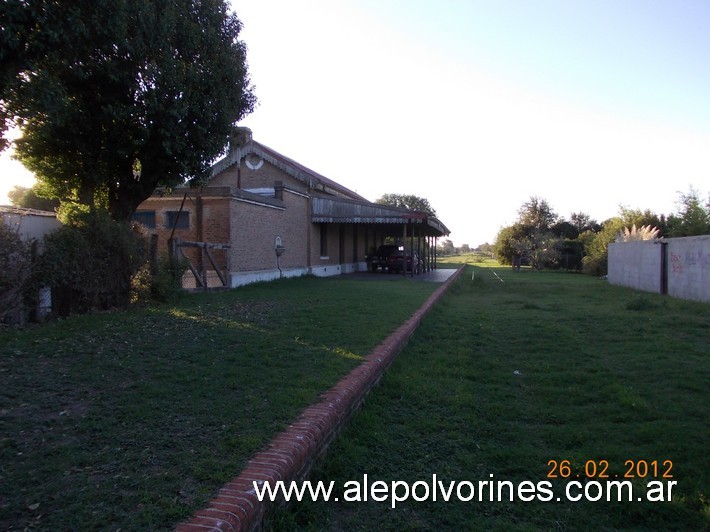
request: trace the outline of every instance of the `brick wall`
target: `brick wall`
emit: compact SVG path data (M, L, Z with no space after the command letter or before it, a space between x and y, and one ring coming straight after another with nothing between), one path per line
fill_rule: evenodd
M265 161L258 169L249 168L243 160L240 169L235 164L215 176L203 191L201 203L196 202L194 190L182 208L190 218L190 228L176 230L174 235L184 240L231 243L230 251L215 251L214 255L221 267L229 266L231 273L257 272L253 280L266 279L278 273L275 250L275 240L278 235L286 248L277 265L283 270L290 270L292 275L312 272L322 276L359 270L364 264L366 252L377 245L375 231L370 228L348 224L327 224L327 252L321 255L321 224L313 224L310 219L310 202L306 185L279 168ZM173 197L154 197L141 204L139 211L154 210L156 228L149 231L159 234L159 250L164 253L171 230L167 222L168 211L179 211L182 195L176 192ZM254 196L244 192L245 189L273 188L277 181L284 185L282 201L270 197ZM198 250L186 250L196 267L201 267ZM241 190L236 188L238 171L240 172Z
M167 242L171 235L182 240L193 241L204 241L214 243L229 243L229 215L230 205L227 197L215 197L207 194L198 200L195 192L191 191L187 199L183 202L183 196L177 194L173 197L161 198L150 198L142 203L138 208L138 212L154 211L155 215L155 227L147 229L148 234L158 234L158 252L162 255L168 252ZM169 223L169 212L177 212L181 209L183 203L182 211L188 213L189 226L185 228L176 228L174 234ZM212 254L220 268L227 268L227 251L213 250ZM183 249L186 255L197 268L201 267L199 251L194 249ZM202 221L199 216L200 208L202 212ZM206 267L211 270L211 265Z
M232 235L232 271L247 271L276 269L275 240L279 235L286 249L280 260L280 268L307 268L307 233L310 223L307 219L307 206L308 198L284 189L283 202L284 208L276 208L232 199L231 231Z

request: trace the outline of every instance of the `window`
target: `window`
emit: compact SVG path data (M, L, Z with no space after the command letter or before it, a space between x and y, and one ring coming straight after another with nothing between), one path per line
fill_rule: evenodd
M328 248L327 244L328 236L328 228L327 224L323 223L320 226L320 257L328 257Z
M132 217L132 220L141 224L148 228L156 228L156 220L155 211L135 211Z
M165 220L167 228L184 229L189 229L189 211L183 211L166 211L166 216Z

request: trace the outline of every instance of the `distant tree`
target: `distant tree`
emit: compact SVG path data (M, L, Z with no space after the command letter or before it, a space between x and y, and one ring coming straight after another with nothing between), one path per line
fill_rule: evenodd
M239 39L242 24L224 0L95 0L77 3L67 0L8 0L2 3L0 49L0 125L3 130L11 123L18 123L24 135L15 143L17 156L60 201L108 208L115 219L129 219L137 206L159 186L170 187L187 182L197 185L209 177L210 165L225 149L236 130L236 123L253 109L255 101L247 72L246 47Z
M579 231L576 225L563 219L557 219L559 220L550 227L550 232L556 236L560 238L567 239L574 239L578 237Z
M558 259L557 242L560 238L552 230L558 219L558 215L554 212L546 200L533 195L529 200L522 205L518 211L518 220L514 225L504 229L499 232L494 248L499 261L505 264L512 263L513 258L525 258L529 259L533 267L538 268L554 265Z
M424 212L432 216L436 217L436 212L427 199L414 195L392 194L385 194L374 202L378 204L386 205Z
M655 227L660 229L663 225L663 223L660 215L654 213L648 209L642 211L639 209L631 209L620 205L619 212L619 216L626 226L630 227L634 225L638 227L643 226L648 226Z
M493 253L493 245L487 242L483 243L485 244L480 244L475 250L481 253L488 254Z
M539 231L548 231L557 220L558 216L552 209L546 200L536 196L532 196L527 202L522 205L518 212L518 223L535 229Z
M600 224L593 219L587 214L582 212L573 212L570 216L570 222L574 225L577 230L578 234L588 231L598 232L601 228Z
M439 244L437 252L441 255L454 255L456 250L453 243L450 239L446 239L441 243Z
M691 187L688 193L679 193L679 198L677 202L677 211L669 216L667 222L669 230L669 236L676 237L703 235L710 234L710 201L704 206L698 191Z
M459 248L459 252L463 254L470 253L471 251L469 244L464 244Z
M574 239L569 239L559 240L556 245L556 249L558 253L558 265L568 270L581 270L584 253L584 244L578 237Z
M59 206L59 202L56 198L52 199L45 198L40 196L41 192L38 193L38 186L34 185L32 188L16 186L12 190L8 192L8 197L13 206L35 209L45 211L55 211Z
M498 233L495 241L493 245L493 251L498 261L502 264L507 265L512 265L514 257L530 256L532 248L532 242L526 228L520 224L514 224L514 225L501 228Z
M608 270L608 245L616 240L618 235L627 224L621 217L614 217L602 223L602 228L598 233L594 233L587 231L580 235L580 240L584 243L585 255L583 259L583 271L591 275L600 276L606 275Z
M533 241L529 256L532 266L537 269L548 268L557 268L559 265L559 243L564 240L548 231L537 233Z

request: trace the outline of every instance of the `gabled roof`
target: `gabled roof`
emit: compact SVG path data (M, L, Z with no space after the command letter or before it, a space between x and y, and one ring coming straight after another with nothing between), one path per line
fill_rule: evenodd
M236 164L247 155L254 154L298 180L311 189L312 213L312 223L356 223L376 224L384 227L411 223L416 224L423 230L424 234L436 236L448 235L450 231L441 221L425 212L377 204L369 201L355 192L264 145L254 140L248 127L240 129L228 154L212 166L213 177Z
M238 163L240 159L249 154L256 154L264 160L302 182L310 188L317 189L321 185L353 199L364 201L368 201L366 198L336 182L312 170L290 158L250 138L243 145L232 147L227 155L212 166L212 176L215 176L233 165Z

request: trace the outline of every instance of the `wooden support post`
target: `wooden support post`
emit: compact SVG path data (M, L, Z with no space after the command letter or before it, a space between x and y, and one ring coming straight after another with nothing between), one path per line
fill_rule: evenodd
M206 290L208 286L208 282L207 275L205 260L205 248L201 246L200 251L200 270L202 281L203 288Z
M433 252L431 247L431 243L434 239L434 237L430 235L427 238L427 247L428 245L427 253L427 257L426 259L428 271L432 271L433 270L431 262Z
M435 270L438 268L437 262L438 250L438 237L434 237L434 259L433 266Z
M412 259L412 264L410 268L409 267L410 276L414 278L414 225L412 225L412 228L411 233L409 237L409 255Z
M403 243L402 241L403 249L403 265L402 270L403 274L406 278L406 252L407 230L407 220L403 225Z

